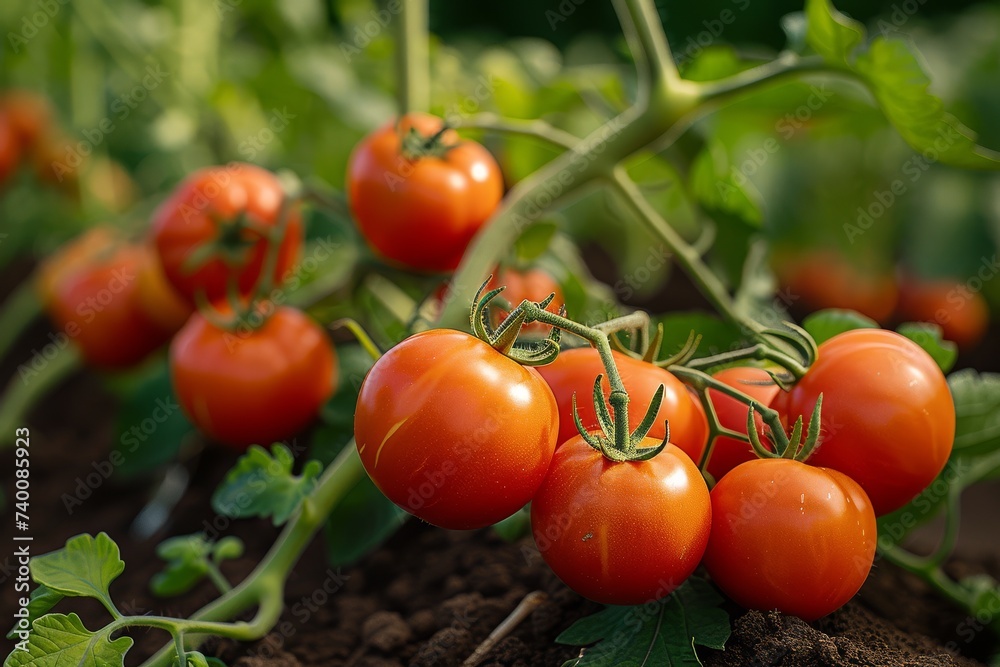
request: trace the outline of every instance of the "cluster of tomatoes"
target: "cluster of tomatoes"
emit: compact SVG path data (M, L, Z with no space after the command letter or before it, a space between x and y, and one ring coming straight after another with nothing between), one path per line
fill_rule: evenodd
M171 340L168 359L175 393L186 414L203 431L219 441L238 447L288 438L306 426L334 389L336 368L334 350L322 328L301 311L283 305L280 288L257 295L262 285L280 286L282 278L292 270L302 243L302 221L297 206L288 204L281 184L272 173L248 164L235 163L200 170L183 181L155 213L147 238L139 242L129 241L107 228L95 228L52 256L39 268L37 285L51 318L77 345L87 363L106 370L131 367Z
M396 504L431 524L451 529L471 529L496 523L530 502L533 537L543 558L562 580L585 597L608 604L642 604L668 595L701 564L723 591L744 607L779 610L811 620L838 609L858 591L874 561L877 517L905 505L932 482L948 460L954 436L955 414L947 382L932 358L908 339L885 330L858 330L841 334L820 345L816 361L789 391L780 390L765 369L746 366L721 369L714 379L745 394L745 401L711 388L711 403L722 428L746 436L750 402L775 409L787 427L800 415L811 415L822 394L820 442L807 462L776 455L761 459L743 437L717 437L704 464L716 486L710 491L699 466L706 457L709 423L697 397L667 369L615 352L615 363L633 405L644 406L662 386L663 398L655 424L638 447L655 448L668 436L670 444L648 460L615 460L586 442L573 415L575 398L580 427L599 437L598 404L585 400L605 366L593 348L564 350L551 365L527 369L473 335L435 329L406 339L378 360L361 387L355 419L355 442L372 481ZM753 422L763 443L768 431L757 413ZM639 423L638 411L631 410L630 430ZM606 402L611 391L605 379L602 396Z
M901 271L898 276L887 274L865 274L835 252L823 251L777 261L776 270L786 292L786 301L813 310L840 308L857 311L883 325L893 322L927 322L940 325L944 339L955 342L961 349L971 349L981 341L988 327L990 315L988 303L981 293L982 281L975 277L966 282L945 279L927 280Z
M950 455L955 430L955 409L944 375L926 352L899 334L881 330L853 330L822 343L810 368L785 391L765 368L738 365L718 371L708 395L713 421L725 430L713 437L701 399L668 369L618 351L611 355L631 403L629 451L608 450L610 385L603 360L595 348L568 349L539 369L523 366L486 340L458 331L434 329L412 335L380 357L360 388L355 415L355 438L361 461L378 488L397 505L432 524L451 529L473 529L499 522L530 503L533 537L545 561L569 586L588 598L611 604L640 604L667 596L702 563L718 586L744 607L780 610L812 620L843 605L863 584L875 556L877 516L902 507L935 480ZM180 404L198 427L220 441L240 446L290 437L310 421L336 385L336 355L324 331L303 312L282 304L281 279L291 271L303 240L301 213L273 174L251 165L235 164L196 171L159 208L143 243L128 242L103 229L93 231L48 261L39 272L39 286L50 313L94 365L111 369L134 364L168 341L172 381ZM365 138L351 156L347 183L352 213L366 242L384 260L412 271L446 273L456 269L472 238L500 205L504 184L498 164L480 144L461 140L437 118L413 113ZM557 310L562 300L554 279L542 271L503 270L494 280L512 305L556 295L548 307ZM778 449L800 415L811 415L822 400L819 442L807 461L798 441ZM767 406L781 417L781 437L750 411L750 405ZM549 329L531 322L521 332L536 337ZM657 400L652 424L638 415Z

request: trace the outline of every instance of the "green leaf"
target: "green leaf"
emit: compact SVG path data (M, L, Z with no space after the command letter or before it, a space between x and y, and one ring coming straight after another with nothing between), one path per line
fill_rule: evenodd
M526 506L509 517L493 525L494 530L505 542L514 542L529 533L530 529L530 512Z
M529 263L541 256L549 247L551 241L558 228L557 222L549 220L542 220L529 226L518 238L514 246L515 255L520 262Z
M194 430L178 404L171 384L167 362L163 359L155 364L153 368L120 394L121 404L118 414L114 438L117 460L114 473L127 478L140 475L175 460L184 441Z
M867 82L885 115L908 144L915 150L922 152L927 160L965 168L1000 169L1000 153L977 145L976 133L944 110L943 102L929 91L930 81L909 45L901 40L876 37L866 52L858 56L853 67Z
M720 211L735 216L752 227L759 228L763 220L762 210L763 204L762 198L751 182L740 174L741 182L737 182L733 175L738 173L730 163L726 148L722 143L713 141L695 159L691 169L691 188L694 196L707 211Z
M978 456L1000 449L1000 374L990 373L979 373L972 369L965 369L949 375L948 380L956 411L956 428L954 444L954 454L962 456Z
M805 7L805 14L807 22L806 42L827 61L834 64L846 64L853 50L865 40L866 32L862 24L846 16L834 8L829 0L807 0Z
M6 659L3 667L109 667L124 666L124 657L134 641L126 635L110 642L109 632L105 630L95 633L88 631L74 612L68 615L58 614L48 614L35 621L27 646L27 650L14 650Z
M591 646L583 651L582 657L566 664L578 667L639 667L649 665L701 665L695 645L723 649L730 634L729 617L719 606L723 599L710 584L703 580L693 577L661 602L632 607L609 607L598 613L580 620L556 638L557 643L575 646Z
M108 587L125 569L117 544L103 531L95 537L85 534L70 538L63 549L33 558L30 563L31 576L36 582L67 597L78 596L100 599L108 609L113 608Z
M28 628L30 628L34 621L47 613L66 596L43 585L38 585L31 593L29 599L29 603L27 607L28 615L25 620ZM16 622L14 627L7 635L7 639L15 639L18 624Z
M941 327L936 324L919 322L903 323L896 328L897 332L913 341L922 348L931 356L941 369L943 373L948 373L954 365L958 355L957 346L954 342L943 340Z
M379 546L402 526L410 515L390 501L381 493L368 476L364 475L329 515L324 530L328 559L333 566L349 565Z
M297 476L292 473L294 458L290 449L282 444L274 444L271 453L257 445L251 446L230 471L213 496L211 505L219 513L232 518L271 517L275 526L282 525L298 508L303 499L311 492L322 469L322 463L310 460L303 468L301 475Z
M702 336L695 358L707 356L738 349L744 340L737 327L714 316L700 311L676 312L651 318L654 330L658 322L664 325L664 337L661 349L661 358L665 358L681 350L687 341L690 333L693 331Z
M241 556L244 550L242 541L234 537L227 537L216 543L206 539L201 533L167 539L158 546L157 555L167 562L167 567L151 579L150 588L155 595L162 597L176 596L185 593L203 579L210 570L213 562L217 564L223 560Z
M826 309L811 314L804 318L802 325L805 330L813 337L817 344L824 342L837 335L851 330L869 328L879 328L878 323L871 319L861 314L851 310L837 309Z

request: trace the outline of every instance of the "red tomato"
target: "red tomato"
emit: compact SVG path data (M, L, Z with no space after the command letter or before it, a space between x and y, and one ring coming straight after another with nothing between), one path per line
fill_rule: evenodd
M377 487L393 502L427 522L447 529L471 529L486 526L508 517L530 501L545 477L555 448L558 425L556 402L536 370L522 366L473 336L456 331L436 329L413 335L387 352L372 368L361 387L355 417L355 439L364 466Z
M170 334L176 333L185 323L193 311L192 305L180 296L165 277L156 250L145 244L141 248L143 254L137 278L138 300L139 306L146 316L162 330Z
M813 310L836 308L854 310L881 323L888 322L898 299L898 291L893 277L888 274L867 274L856 268L837 253L826 251L808 253L776 267L776 271L791 300Z
M874 559L877 537L875 516L867 496L858 484L840 472L785 459L759 459L741 464L720 480L711 492L712 528L704 563L713 580L731 598L744 607L765 611L774 609L812 621L841 607L857 592L866 579Z
M764 406L768 406L780 389L764 369L753 367L731 367L715 373L714 378L729 386L739 390ZM728 472L740 464L757 458L750 444L728 437L719 437L714 445L707 469L715 480L719 480ZM748 406L738 400L711 389L709 393L720 422L723 427L746 434ZM762 444L767 444L764 423L759 413L755 411L755 421Z
M789 424L800 414L809 419L819 393L823 394L821 434L818 447L809 460L810 464L839 470L858 482L870 498L877 515L888 513L904 505L931 483L943 468L951 452L955 433L955 409L946 379L932 358L913 342L894 332L872 329L848 331L820 344L817 360L790 392L780 392L771 404Z
M16 133L10 122L6 114L0 111L0 184L4 183L16 169L20 160L21 154Z
M300 310L280 306L260 328L250 331L227 332L212 325L200 314L194 314L176 336L170 348L171 377L177 397L186 415L204 432L218 441L240 448L255 444L267 445L294 436L311 422L336 385L336 355L323 329Z
M989 307L981 294L970 290L965 284L954 281L921 282L914 280L904 280L900 286L900 298L897 311L897 318L902 321L932 322L941 326L944 339L953 341L962 349L972 348L981 341L989 324Z
M554 278L542 269L534 268L523 271L507 268L494 277L487 286L486 291L502 286L507 287L499 296L515 307L525 300L540 302L555 292L555 297L545 310L557 314L564 301L561 288ZM543 336L548 335L551 329L548 325L536 322L522 327L522 333ZM498 309L495 324L499 324L508 314L506 310Z
M88 264L54 279L47 305L52 319L79 347L84 358L89 364L103 368L121 368L133 365L166 342L170 335L149 318L141 305L137 278L146 256L142 249L134 246L122 245L103 256L96 257Z
M672 444L647 462L612 462L578 436L563 444L556 452L548 475L531 504L531 520L534 539L544 560L564 583L582 596L604 604L635 605L662 598L679 586L695 570L707 546L711 521L711 505L707 486L697 467L686 454ZM641 446L657 446L661 440L647 437Z
M699 401L691 395L680 381L666 370L617 352L612 353L630 400L629 413L630 431L639 424L658 386L664 384L664 397L655 422L647 436L662 439L666 434L665 421L670 420L670 442L680 448L695 461L699 460L707 443L708 423ZM559 408L560 423L559 442L563 443L578 434L572 413L572 397L576 392L578 411L583 425L589 430L598 430L599 426L593 402L594 382L599 374L604 374L602 384L605 397L610 396L610 385L598 351L593 348L579 348L561 352L554 363L537 368L555 395Z
M210 167L193 173L175 189L154 215L151 233L167 278L182 295L193 301L197 292L203 290L210 301L225 297L228 281L235 278L241 293L248 294L260 279L268 243L258 232L245 229L235 243L241 246L243 256L229 263L218 255L191 271L184 265L188 257L201 246L216 240L224 233L224 224L244 214L255 224L270 228L276 227L284 194L281 184L272 173L251 164L232 163L225 166ZM302 241L301 217L297 207L290 213L273 277L277 284L295 263Z
M35 283L36 289L43 304L47 305L51 303L58 285L72 275L111 257L115 251L125 245L125 239L113 228L106 226L97 226L89 229L66 243L40 263L35 273Z
M400 119L398 130L392 122L365 138L352 153L348 167L347 187L352 211L362 234L375 251L390 261L418 270L443 272L455 269L471 239L493 213L503 194L503 180L499 165L486 149L475 141L460 140L454 131L446 131L441 138L443 144L450 147L442 157L428 156L412 159L403 155L401 138L413 128L425 136L433 136L443 127L441 118L413 112Z
M12 90L6 92L0 102L0 108L7 114L22 149L27 152L33 149L39 141L43 137L51 131L53 122L53 111L48 99L41 94L26 90Z

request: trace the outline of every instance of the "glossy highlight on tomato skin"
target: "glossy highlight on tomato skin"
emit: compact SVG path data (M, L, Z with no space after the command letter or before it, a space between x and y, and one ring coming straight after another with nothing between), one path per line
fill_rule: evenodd
M361 459L374 484L394 503L427 522L448 529L474 529L505 519L530 501L545 477L555 448L559 418L554 397L535 369L524 367L469 334L451 330L435 329L413 335L385 353L369 372L360 390L355 416L355 437Z
M215 326L199 313L195 313L175 337L170 348L170 372L176 395L185 413L199 429L222 443L241 449L253 444L265 446L293 436L308 425L336 386L337 369L335 352L322 328L302 312L290 307L278 307L261 327L251 332L230 333Z
M865 581L873 563L877 539L876 518L869 500L860 486L843 473L785 459L760 459L741 464L721 479L711 492L712 528L704 564L715 583L733 600L744 607L765 611L774 609L811 621L831 613L851 599Z
M635 605L662 598L679 586L696 569L708 542L711 523L711 506L708 488L697 467L686 454L672 444L648 461L612 462L578 436L563 444L556 452L549 474L531 504L532 535L544 560L561 580L580 595L604 604ZM641 447L658 446L661 441L647 437Z
M432 136L442 129L443 120L427 114L411 113L380 128L360 142L351 155L348 166L347 188L352 212L363 237L378 254L391 262L420 271L445 272L454 270L471 240L495 210L503 194L503 176L495 158L481 145L473 141L460 139L453 130L446 131L440 138L445 145L452 146L443 157L427 156L412 159L402 154L402 137L413 128L425 136Z
M666 434L666 423L669 419L670 441L697 462L705 449L708 433L708 422L700 403L679 380L666 370L615 351L613 357L630 399L629 410L629 425L632 430L640 423L659 385L664 384L664 396L653 426L647 435L662 440ZM602 389L606 399L610 394L610 384L599 354L595 348L578 348L561 352L553 363L538 368L539 372L552 389L558 403L560 419L559 442L563 443L579 434L573 418L572 401L575 392L579 415L584 426L590 431L599 429L593 398L594 383L598 375L603 375Z
M891 331L864 329L840 334L820 344L816 361L789 392L780 392L771 403L788 425L800 414L808 419L819 395L823 393L822 422L819 444L809 460L810 464L839 470L858 482L868 495L878 517L900 508L926 488L942 470L951 453L955 434L955 409L946 378L931 357L912 341Z

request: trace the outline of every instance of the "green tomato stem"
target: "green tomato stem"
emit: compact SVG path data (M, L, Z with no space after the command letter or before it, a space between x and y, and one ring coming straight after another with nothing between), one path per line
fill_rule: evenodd
M277 623L283 608L283 591L285 582L292 568L332 510L365 473L352 438L319 479L315 488L286 526L266 556L244 581L185 620L169 619L175 627L191 633L210 633L246 641L261 638ZM144 663L142 667L170 667L173 657L172 646L167 646ZM255 606L259 608L251 623L230 623L226 621ZM204 638L198 634L185 637L185 644L192 649ZM137 617L137 622L145 624L150 617Z
M611 344L607 333L600 329L586 326L545 310L537 304L530 301L524 301L518 308L527 314L528 321L534 320L548 325L557 327L589 341L597 349L605 369L611 389L611 393L608 400L614 412L614 438L615 446L620 452L631 453L633 448L630 437L628 413L629 398L613 357ZM626 321L630 326L634 321Z
M398 30L396 56L396 66L399 110L401 114L413 111L427 111L430 105L430 76L428 26L428 7L427 0L402 0L400 16L396 19Z
M539 140L561 149L571 150L580 143L580 138L563 130L556 128L541 120L506 119L489 112L475 115L461 121L456 127L460 129L475 129L531 137Z
M72 343L61 350L39 370L29 369L34 375L27 376L22 379L19 369L17 374L10 381L0 400L0 434L7 435L0 440L0 449L14 445L15 440L11 436L16 428L23 426L28 413L46 393L82 367L82 359L78 350Z
M692 360L684 364L690 368L704 370L744 360L770 361L779 365L789 372L797 379L801 378L808 369L796 359L789 355L776 349L768 344L758 343L746 348Z
M0 359L5 357L10 347L27 329L42 312L42 305L37 293L34 280L27 280L17 287L4 302L0 314L0 321L3 325L0 329Z

